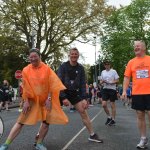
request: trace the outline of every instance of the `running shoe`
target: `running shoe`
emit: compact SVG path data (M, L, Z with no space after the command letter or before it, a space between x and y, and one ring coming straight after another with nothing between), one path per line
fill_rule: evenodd
M141 138L140 142L139 143L138 145L137 143L137 148L141 149L145 149L148 144L148 138L144 139Z
M6 144L4 144L0 146L0 150L7 150L8 149L8 145Z
M103 143L103 140L101 138L100 140L97 134L93 134L95 135L89 137L88 140L91 141L99 143Z
M37 143L35 149L38 150L47 150L47 149L42 143L38 143L38 145Z
M105 125L108 125L112 120L112 118L107 118L107 122L106 120Z
M113 126L115 126L116 122L113 120L111 120L108 124L108 125Z

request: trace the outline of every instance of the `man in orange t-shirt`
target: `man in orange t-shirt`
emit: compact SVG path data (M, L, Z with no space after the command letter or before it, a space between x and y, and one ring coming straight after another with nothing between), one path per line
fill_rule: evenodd
M134 46L134 52L136 57L130 60L127 65L124 75L123 90L122 98L124 99L127 97L126 92L130 82L130 77L132 77L132 83L133 81L132 88L132 108L136 110L137 115L138 127L140 132L141 138L140 142L137 144L137 148L139 148L144 149L148 143L148 139L146 136L146 128L145 111L149 112L148 113L149 119L150 121L150 56L146 55L146 46L144 42L142 41L135 41Z

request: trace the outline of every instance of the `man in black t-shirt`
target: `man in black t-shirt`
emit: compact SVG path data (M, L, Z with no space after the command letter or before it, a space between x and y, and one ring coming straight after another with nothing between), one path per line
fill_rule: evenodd
M66 87L67 89L63 91L61 91L60 95L60 99L66 107L70 105L70 102L76 109L79 113L81 117L84 124L88 130L90 135L91 136L87 139L90 141L98 142L99 143L103 143L103 140L99 139L97 135L97 134L94 133L92 125L89 117L87 113L88 104L86 100L86 87L85 74L84 67L80 64L77 62L79 57L79 52L76 48L72 48L69 53L69 61L66 62L61 65L58 70L58 75L61 80Z

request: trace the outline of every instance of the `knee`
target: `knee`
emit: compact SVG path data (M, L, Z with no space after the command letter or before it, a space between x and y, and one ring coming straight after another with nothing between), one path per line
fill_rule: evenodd
M117 108L116 107L115 104L112 104L111 107L113 109Z
M45 121L42 123L43 129L48 129L49 128L49 124Z
M84 108L80 108L79 110L78 108L78 112L79 112L81 116L84 116L86 113Z
M107 107L107 104L102 102L102 107L105 108Z

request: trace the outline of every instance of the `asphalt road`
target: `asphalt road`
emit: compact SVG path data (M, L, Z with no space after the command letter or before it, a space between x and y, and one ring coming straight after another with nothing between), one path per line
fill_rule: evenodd
M68 108L64 109L69 118L69 123L66 125L50 125L49 131L44 141L44 143L49 150L136 150L136 145L139 141L139 134L136 123L136 116L134 110L129 110L121 104L123 103L117 100L117 107L116 126L111 127L109 126L105 126L106 116L100 104L97 104L88 110L90 117L92 121L95 132L104 140L104 144L89 142L88 139L88 133L81 121L81 119L78 113L70 113ZM25 126L21 132L9 147L9 150L34 150L33 141L34 143L34 138L38 130L39 123L35 126ZM5 129L3 136L0 140L1 145L5 140L16 120L19 114L17 107L8 112L4 111L0 114L4 121ZM150 128L147 129L149 140L150 138ZM150 150L150 146L146 149Z

